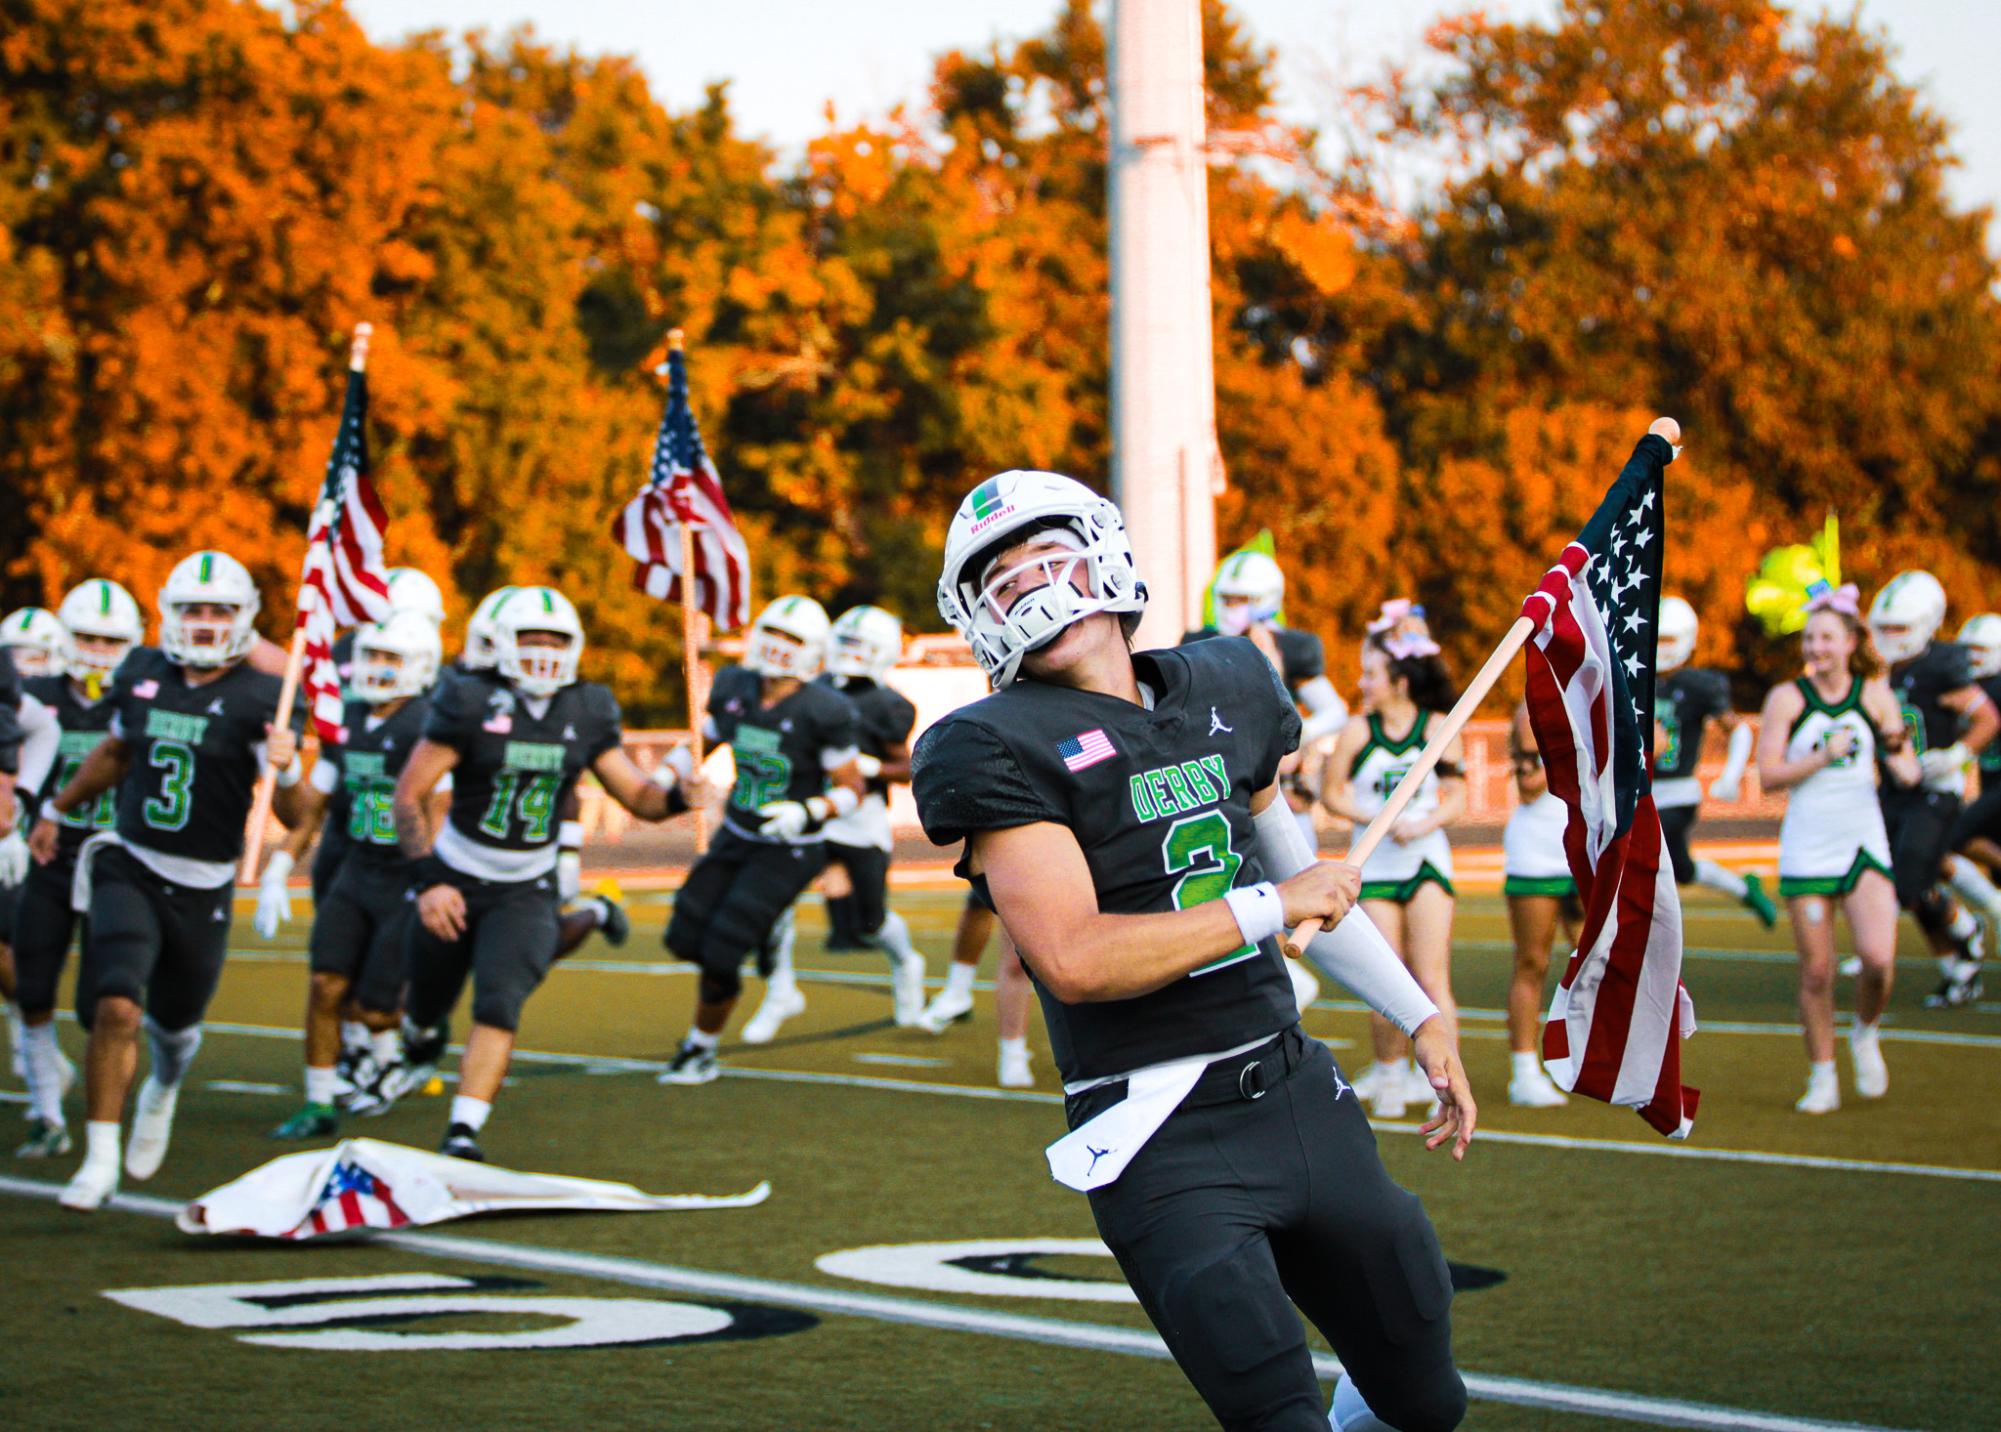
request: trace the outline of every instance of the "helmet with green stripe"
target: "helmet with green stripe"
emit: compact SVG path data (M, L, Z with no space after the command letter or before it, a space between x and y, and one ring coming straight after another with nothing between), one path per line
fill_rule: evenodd
M763 677L809 680L822 668L831 624L823 607L811 597L795 594L778 597L761 612L749 631L743 665Z
M57 613L72 642L70 673L83 678L108 679L131 649L144 641L145 621L138 603L122 585L108 579L92 578L72 589L64 598Z
M1219 566L1213 584L1218 629L1225 635L1243 635L1251 626L1268 624L1276 620L1283 605L1285 580L1282 570L1270 555L1256 551L1240 551L1230 555Z
M487 594L480 602L467 622L466 642L460 661L466 670L482 671L495 669L498 658L497 638L498 630L497 615L501 607L519 588L509 584Z
M258 639L254 623L260 604L259 593L246 568L234 558L216 550L203 550L186 557L173 569L158 595L161 649L174 663L203 668L229 665L247 654Z
M8 650L19 673L24 676L61 676L67 672L72 651L68 633L54 612L39 607L26 607L10 612L0 622L0 646Z
M1875 596L1867 618L1874 647L1885 662L1894 664L1913 659L1924 651L1943 622L1948 602L1944 589L1931 573L1919 569L1898 573Z
M403 566L389 569L386 575L389 604L392 612L412 611L422 616L435 627L441 627L446 617L442 592L435 580L419 569Z
M435 682L442 655L437 629L420 610L394 611L385 622L368 624L356 629L353 645L352 689L361 701L374 705L422 694Z
M576 681L585 638L576 609L564 595L549 586L520 587L500 605L495 617L497 668L501 676L526 696L549 697Z
M866 678L880 683L902 654L903 624L894 614L873 605L859 605L844 612L832 625L826 659L827 669L837 676Z
M1968 650L1971 673L1976 679L1984 680L2001 673L2001 614L1987 612L1973 615L1961 627L1956 640Z

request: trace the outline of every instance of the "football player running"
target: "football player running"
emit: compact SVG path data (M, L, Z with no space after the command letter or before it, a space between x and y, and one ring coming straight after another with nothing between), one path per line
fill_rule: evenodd
M71 1145L61 1100L75 1078L73 1068L59 1049L53 1020L58 986L78 921L70 900L77 852L92 833L113 828L116 814L116 794L110 791L60 820L56 857L46 864L32 864L20 889L11 938L18 977L17 997L25 1027L25 1072L29 1098L28 1138L14 1151L19 1158L46 1158L69 1153ZM60 736L47 780L24 786L30 819L41 797L52 796L69 782L108 729L114 709L106 697L112 676L126 656L144 640L144 620L137 603L123 586L102 578L85 581L66 595L58 610L66 641L62 670L27 678L23 690L53 712Z
M260 598L248 572L230 556L213 550L194 553L174 567L159 595L160 648L135 650L118 666L107 701L112 711L107 733L42 809L31 839L36 860L46 865L60 858L65 817L94 811L102 794L117 789L115 825L90 836L77 853L79 904L88 910L76 1008L90 1035L86 1054L87 1144L84 1163L59 1197L63 1207L94 1211L119 1185L121 1117L135 1069L142 1024L151 1050L150 1070L138 1093L122 1170L133 1179L151 1178L165 1157L181 1082L201 1042L201 1022L221 976L230 928L235 874L256 783L267 761L279 772L272 811L286 825L297 820L304 794L294 729L273 726L282 681L248 664Z
M1704 791L1697 774L1705 731L1712 721L1729 733L1725 768L1706 793L1718 801L1733 802L1741 796L1742 778L1753 749L1754 731L1731 707L1730 680L1721 672L1689 667L1700 629L1695 611L1682 597L1669 595L1660 602L1658 634L1658 680L1655 705L1656 730L1653 789L1677 885L1695 883L1719 891L1749 909L1767 929L1776 924L1777 910L1756 874L1740 875L1710 860L1691 857L1688 833L1698 817Z
M1892 855L1891 866L1899 907L1913 914L1940 961L1941 981L1926 1007L1959 1007L1979 999L1984 942L1979 923L1942 886L1943 867L1963 805L1965 766L1990 744L2001 721L1993 704L1973 679L1964 647L1935 639L1946 612L1946 594L1934 576L1921 570L1895 575L1877 594L1867 614L1871 643L1888 668L1889 683L1901 706L1903 726L1922 770L1922 780L1912 788L1885 781L1879 791Z
M737 771L720 832L677 892L664 940L671 953L701 968L692 1024L660 1082L689 1085L710 1082L720 1074L715 1048L741 991L741 965L747 956L766 949L780 920L826 865L825 826L860 809L867 787L860 758L860 721L854 704L835 688L815 682L824 660L830 622L818 602L792 594L769 603L750 628L743 664L717 673L703 728L709 740L730 746ZM774 969L758 1019L781 1009L780 1020L804 1007L790 970Z
M1456 1038L1456 1006L1450 984L1451 933L1455 907L1451 847L1443 829L1463 812L1466 798L1462 746L1456 736L1392 829L1363 866L1360 896L1366 913L1408 965ZM1322 801L1333 814L1363 827L1381 810L1425 745L1430 719L1451 709L1456 693L1431 637L1388 629L1373 630L1363 645L1360 689L1365 720L1350 723L1343 731L1323 779ZM1375 1061L1357 1077L1354 1088L1380 1118L1400 1118L1411 1100L1428 1106L1432 1097L1427 1071L1406 1057L1407 1039L1391 1022L1379 1017L1372 1020Z
M7 1022L11 1070L15 1078L27 1080L22 1010L16 999L16 976L9 935L29 864L24 835L34 807L20 805L32 795L32 782L20 780L19 766L25 737L24 718L52 729L55 721L34 698L23 696L22 677L60 675L66 668L67 636L55 614L39 606L17 609L0 620L0 1002Z
M404 610L355 632L343 744L323 750L308 780L305 821L317 821L338 792L348 813L342 825L344 853L324 895L317 899L309 946L310 979L304 1021L304 1105L271 1134L276 1140L297 1141L330 1136L338 1131L336 1060L341 1051L343 1012L349 1009L371 1038L370 1062L388 1068L400 1062L399 1034L413 871L398 845L392 798L400 772L424 735L441 656L437 630L420 611ZM292 862L280 850L264 873L258 913L260 933L271 936ZM366 1091L375 1080L364 1074L351 1082Z
M1976 798L1966 806L1954 827L1951 844L1957 853L1944 862L1948 882L1956 893L1980 909L1991 920L2001 920L2001 891L1993 884L1992 875L2001 869L2001 740L1991 741L1976 758L1979 786ZM2001 614L1981 613L1970 618L1962 625L1957 642L1967 651L1970 674L1997 709L2001 711Z
M1315 858L1279 791L1278 767L1299 741L1300 714L1271 665L1248 640L1220 639L1134 655L1127 643L1146 601L1117 507L1065 476L1016 470L982 483L961 505L948 534L939 608L971 644L996 691L932 725L917 744L912 780L926 831L936 844L966 842L959 869L989 894L1036 984L1065 1087L1070 1134L1049 1149L1057 1178L1089 1193L1098 1230L1178 1363L1225 1426L1323 1429L1330 1425L1296 1305L1329 1340L1345 1367L1331 1419L1338 1428L1450 1429L1463 1417L1466 1396L1449 1348L1450 1278L1428 1218L1383 1170L1364 1113L1325 1047L1301 1034L1277 939L1288 924L1319 917L1330 927L1312 943L1322 966L1413 1035L1443 1106L1426 1139L1463 1155L1475 1117L1450 1026L1363 915L1352 913L1360 872Z
M583 771L593 771L608 795L640 819L658 823L706 797L685 751L650 778L623 749L619 710L608 689L577 678L585 638L574 606L552 587L524 587L502 604L496 616L497 671L464 674L442 685L433 696L422 739L403 767L393 795L393 815L403 855L417 862L417 921L410 934L405 1052L412 1085L427 1079L445 1050L446 1018L470 975L473 984L472 1025L441 1150L448 1155L483 1161L479 1138L507 1072L522 1006L554 962L558 931L556 879L558 812ZM451 775L449 815L434 828L429 816L431 795Z
M1892 847L1877 790L1879 760L1889 785L1916 790L1922 781L1896 697L1879 674L1865 644L1855 587L1815 592L1802 636L1803 676L1773 688L1764 702L1757 761L1763 790L1788 792L1780 836L1780 894L1786 900L1800 962L1800 1011L1810 1065L1806 1090L1795 1106L1801 1113L1822 1114L1838 1110L1840 1099L1834 1047L1834 905L1838 902L1848 920L1861 963L1850 1043L1857 1093L1867 1099L1886 1093L1888 1077L1877 1028L1892 989L1898 902L1891 878Z
M1503 885L1514 949L1514 966L1506 1003L1511 1067L1508 1101L1517 1107L1548 1108L1568 1104L1568 1096L1548 1077L1540 1057L1540 1021L1552 940L1559 929L1574 947L1583 913L1564 847L1567 807L1550 789L1525 703L1518 706L1509 724L1508 748L1518 801L1503 830Z

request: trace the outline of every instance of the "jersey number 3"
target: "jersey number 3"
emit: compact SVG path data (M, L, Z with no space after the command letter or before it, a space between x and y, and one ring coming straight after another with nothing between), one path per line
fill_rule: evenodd
M148 764L163 773L159 795L146 799L142 812L145 823L153 830L178 831L186 826L190 812L190 793L196 771L196 755L192 748L180 742L162 740L151 743Z
M1186 909L1221 898L1232 889L1243 858L1233 850L1231 827L1224 813L1213 809L1177 820L1169 828L1163 840L1163 859L1167 874L1181 874L1171 894L1175 908ZM1190 972L1192 978L1257 955L1257 946L1247 944Z

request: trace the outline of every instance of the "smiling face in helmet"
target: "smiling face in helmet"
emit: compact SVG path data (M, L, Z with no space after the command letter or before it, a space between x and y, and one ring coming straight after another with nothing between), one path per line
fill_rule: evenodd
M991 559L981 577L981 602L997 621L1004 621L1017 604L1032 594L1058 583L1066 584L1081 598L1091 597L1087 567L1079 551L1081 544L1068 530L1054 529L1031 534L1027 539L1004 548ZM1116 614L1101 611L1080 618L1063 628L1047 643L1023 655L1020 670L1037 679L1051 680L1079 661L1093 655L1108 638L1123 648L1123 638Z

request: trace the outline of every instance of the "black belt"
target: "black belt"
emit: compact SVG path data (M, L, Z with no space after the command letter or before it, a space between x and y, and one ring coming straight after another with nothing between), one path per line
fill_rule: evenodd
M1305 1061L1309 1043L1296 1024L1267 1043L1215 1062L1201 1075L1182 1107L1196 1107L1260 1099Z

